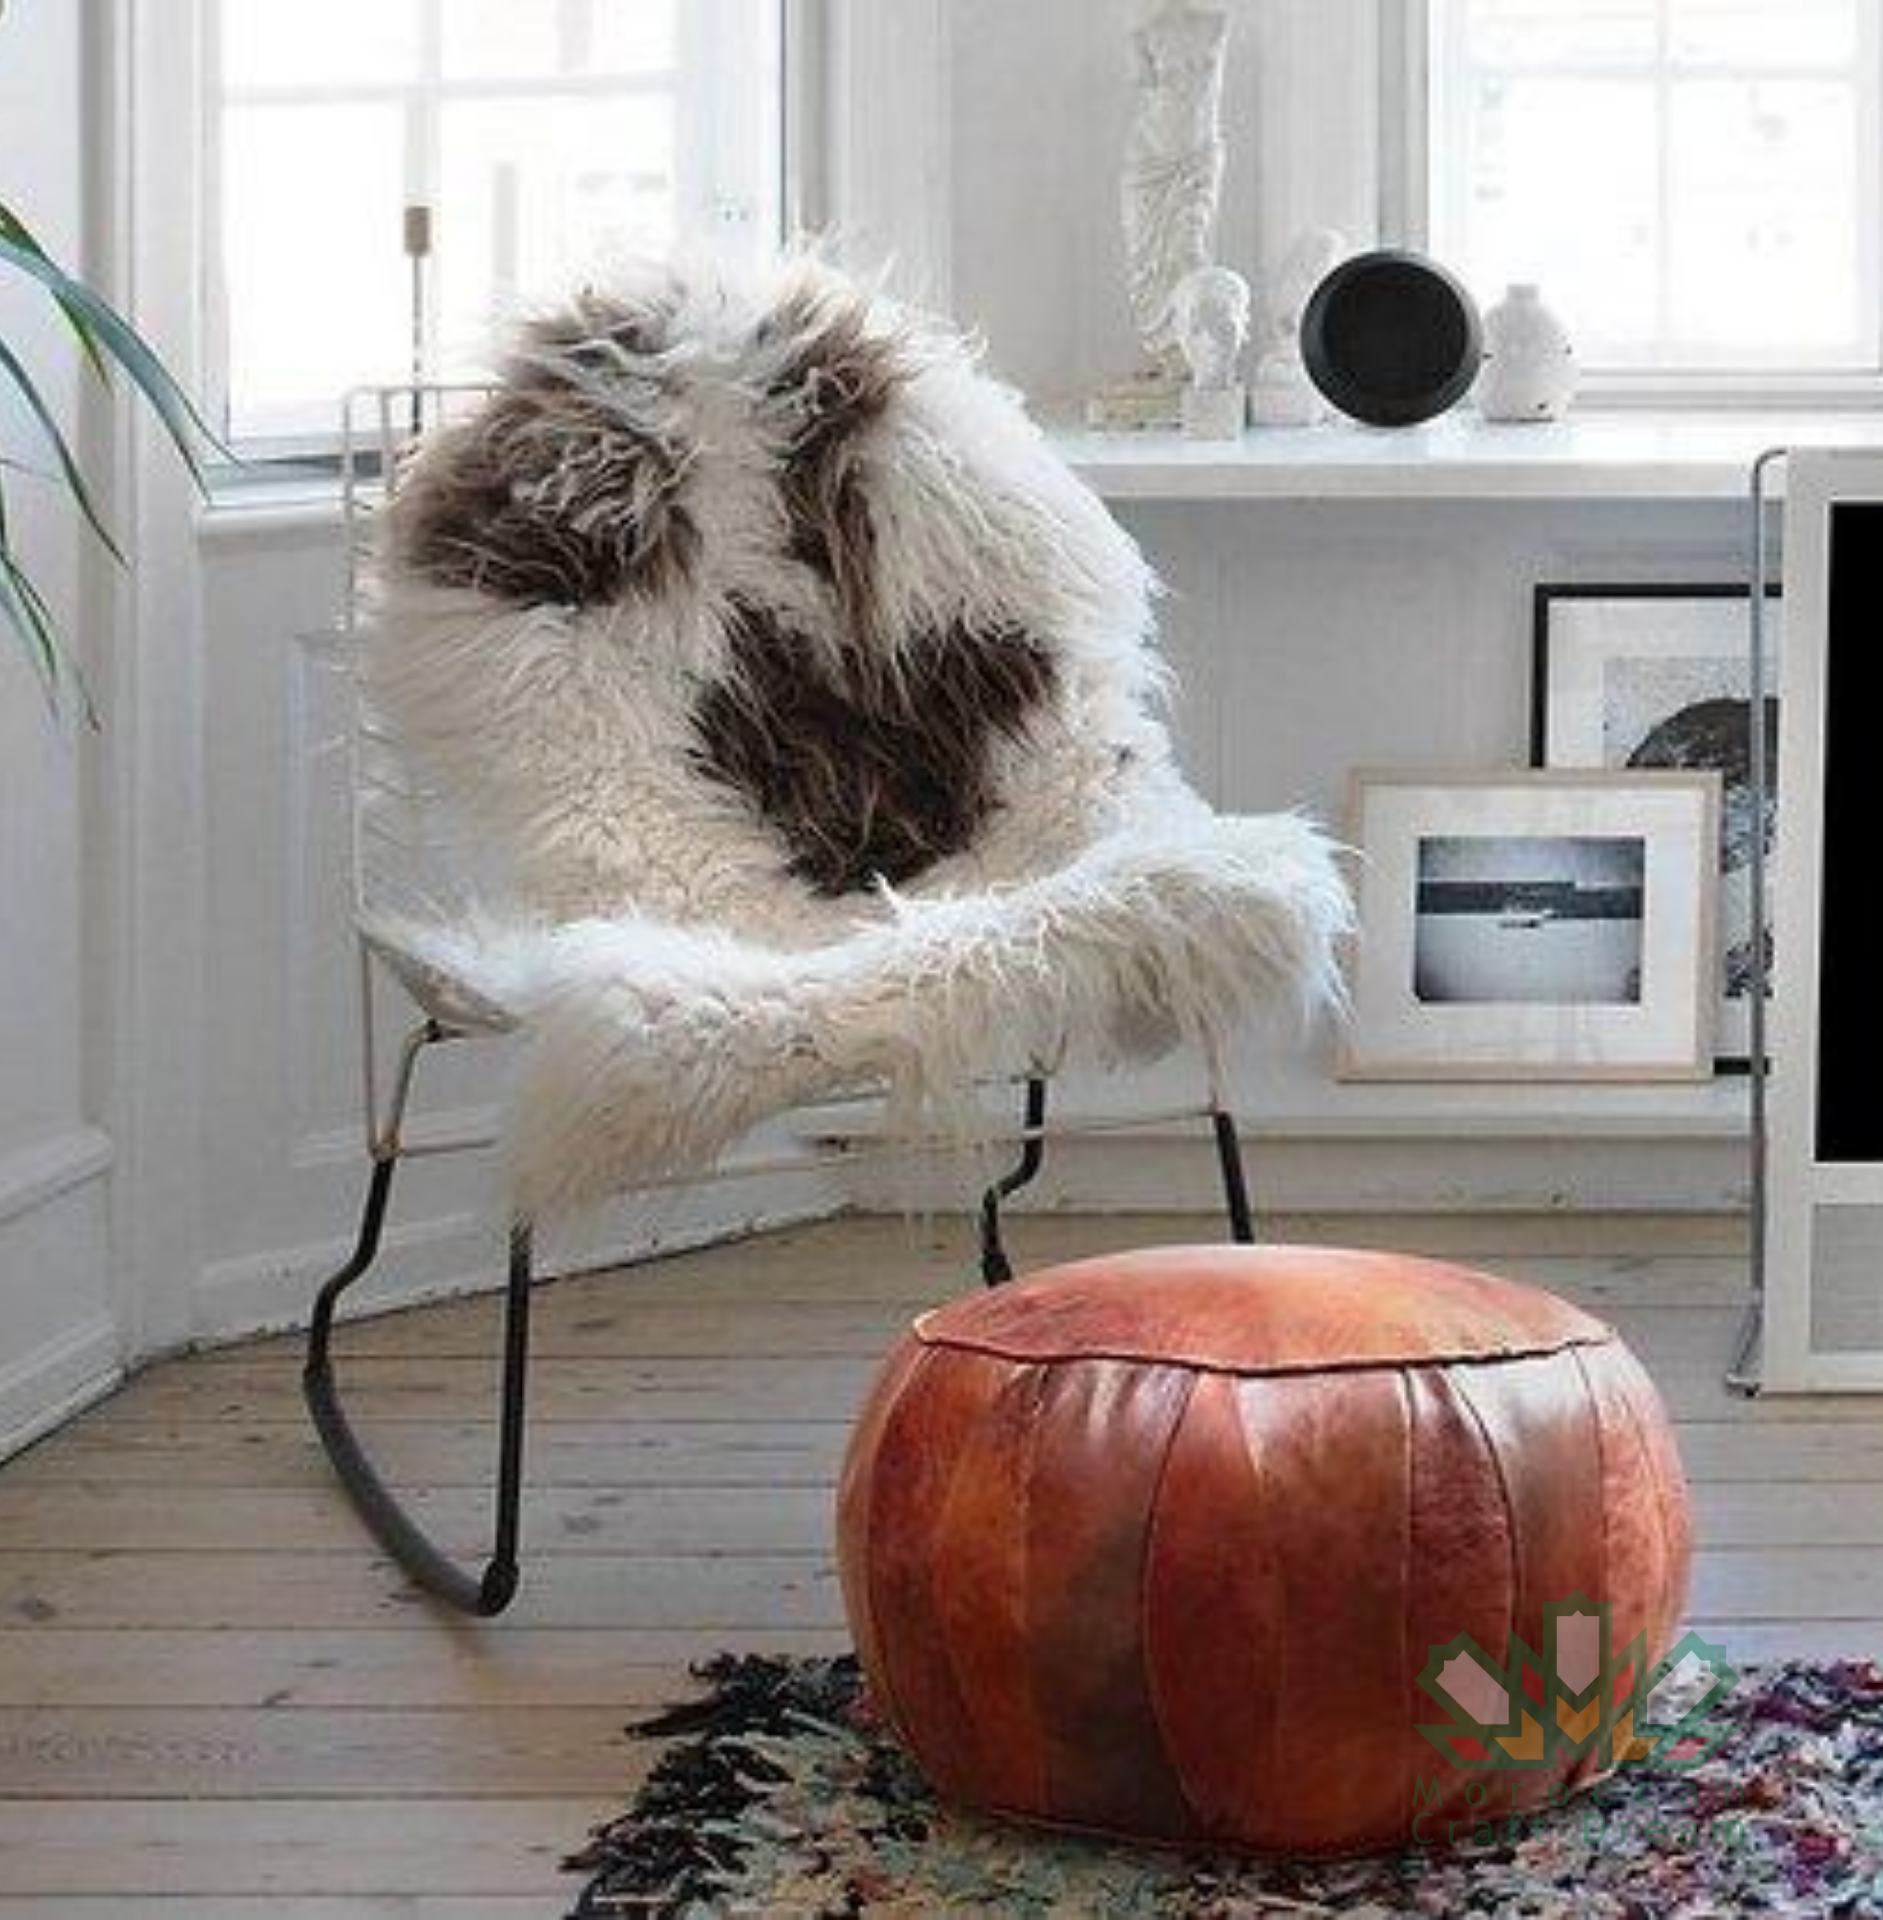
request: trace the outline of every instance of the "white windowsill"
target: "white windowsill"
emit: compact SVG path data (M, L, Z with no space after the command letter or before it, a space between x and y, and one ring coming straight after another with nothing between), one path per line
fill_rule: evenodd
M1393 501L1741 500L1746 496L1752 462L1772 447L1869 447L1883 450L1883 412L1667 411L1586 412L1557 426L1491 426L1465 410L1427 426L1387 432L1341 422L1306 430L1251 430L1237 443L1190 442L1175 434L1096 433L1064 425L1048 427L1053 443L1098 494L1112 502ZM339 486L294 478L277 486L261 481L217 496L200 510L199 527L204 543L262 542L337 529L340 517Z
M274 543L286 538L310 535L326 537L338 532L343 516L339 481L315 482L299 478L276 481L259 480L214 493L196 509L197 537L206 546L248 543Z
M1771 447L1883 447L1883 411L1846 413L1749 411L1588 411L1556 426L1496 426L1462 410L1426 426L1387 432L1344 422L1303 430L1251 430L1235 443L1191 442L1175 434L1096 433L1066 425L1052 431L1054 444L1088 483L1110 501L1537 501L1663 499L1673 501L1739 500L1747 495L1753 461Z

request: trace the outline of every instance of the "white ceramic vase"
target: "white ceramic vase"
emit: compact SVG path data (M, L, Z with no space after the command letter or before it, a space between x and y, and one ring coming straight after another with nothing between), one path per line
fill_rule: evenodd
M1558 421L1568 412L1578 386L1578 367L1573 344L1561 320L1544 303L1536 285L1522 284L1510 287L1504 300L1485 317L1485 363L1477 391L1480 410L1486 420L1508 423L1532 423Z

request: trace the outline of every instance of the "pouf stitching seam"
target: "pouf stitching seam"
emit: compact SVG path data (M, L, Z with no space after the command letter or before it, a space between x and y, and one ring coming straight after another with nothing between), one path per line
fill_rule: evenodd
M1617 1345L1620 1335L1606 1326L1600 1335L1572 1335L1552 1345L1501 1348L1487 1351L1335 1359L1307 1358L1297 1361L1240 1365L1179 1355L1092 1347L1074 1351L1028 1352L982 1339L931 1333L925 1315L912 1323L912 1336L931 1351L951 1350L1035 1366L1093 1362L1175 1368L1236 1378L1284 1377L1293 1375L1417 1368L1499 1365L1514 1360L1551 1357L1580 1348L1600 1349Z
M882 1666L881 1691L886 1698L880 1703L893 1730L906 1749L913 1751L913 1744L903 1730L907 1724L896 1696L897 1689L889 1660L885 1654L878 1663ZM939 1348L925 1344L923 1352L917 1356L884 1412L880 1433L886 1436L895 1413L907 1400L910 1387L931 1365ZM874 1622L878 1609L875 1581L875 1555L866 1555L864 1582L865 1601L872 1613L872 1634L876 1633ZM872 1523L876 1489L873 1470L870 1487ZM877 1643L880 1652L883 1642L878 1634Z
M1179 1764L1176 1749L1159 1709L1156 1664L1151 1657L1150 1618L1150 1579L1165 1488L1181 1431L1195 1404L1198 1384L1196 1370L1184 1369L1190 1376L1184 1383L1182 1404L1171 1424L1150 1490L1136 1586L1137 1639L1145 1669L1145 1702L1170 1778L1174 1781L1186 1814L1194 1821L1197 1811L1188 1779Z

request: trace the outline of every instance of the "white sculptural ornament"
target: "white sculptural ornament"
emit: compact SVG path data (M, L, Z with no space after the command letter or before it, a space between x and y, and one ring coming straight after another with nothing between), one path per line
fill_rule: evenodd
M1173 0L1134 36L1138 81L1137 106L1127 145L1121 192L1132 311L1144 349L1153 364L1174 372L1180 361L1174 309L1176 289L1190 274L1211 263L1225 159L1220 111L1229 28L1225 12L1188 0Z
M1302 427L1320 424L1330 417L1332 409L1316 389L1306 369L1301 346L1301 323L1314 292L1348 250L1343 236L1329 228L1305 232L1290 249L1277 276L1272 303L1270 345L1258 360L1250 391L1249 416L1257 426Z
M1172 303L1173 324L1191 379L1182 397L1182 423L1187 437L1213 440L1237 438L1246 424L1247 392L1240 379L1240 360L1248 338L1251 295L1247 280L1230 269L1208 265L1189 274L1176 288Z
M1194 272L1211 265L1225 159L1220 113L1230 25L1223 7L1192 0L1168 0L1133 36L1137 94L1121 180L1121 207L1132 318L1148 365L1096 396L1089 410L1093 425L1139 427L1177 425L1186 368L1176 328L1175 301L1178 287Z
M1538 286L1526 283L1511 286L1504 300L1485 317L1485 361L1476 396L1485 420L1502 423L1551 423L1562 419L1570 409L1578 384L1578 364L1573 342L1563 322L1543 303Z

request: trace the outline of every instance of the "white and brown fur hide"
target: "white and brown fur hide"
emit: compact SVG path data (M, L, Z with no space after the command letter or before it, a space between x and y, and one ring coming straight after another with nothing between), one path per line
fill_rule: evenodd
M523 1028L528 1051L508 1130L515 1201L524 1214L592 1202L639 1178L703 1168L762 1119L859 1083L888 1080L902 1114L953 1110L977 1077L1079 1055L1139 1059L1188 1040L1212 1051L1256 1004L1330 998L1348 899L1327 842L1298 817L1219 818L1182 782L1160 719L1147 568L1131 542L955 335L802 260L756 285L663 265L526 330L488 404L426 440L387 512L360 661L373 736L390 740L408 779L437 795L468 858L455 876L365 877L365 931L408 969Z

